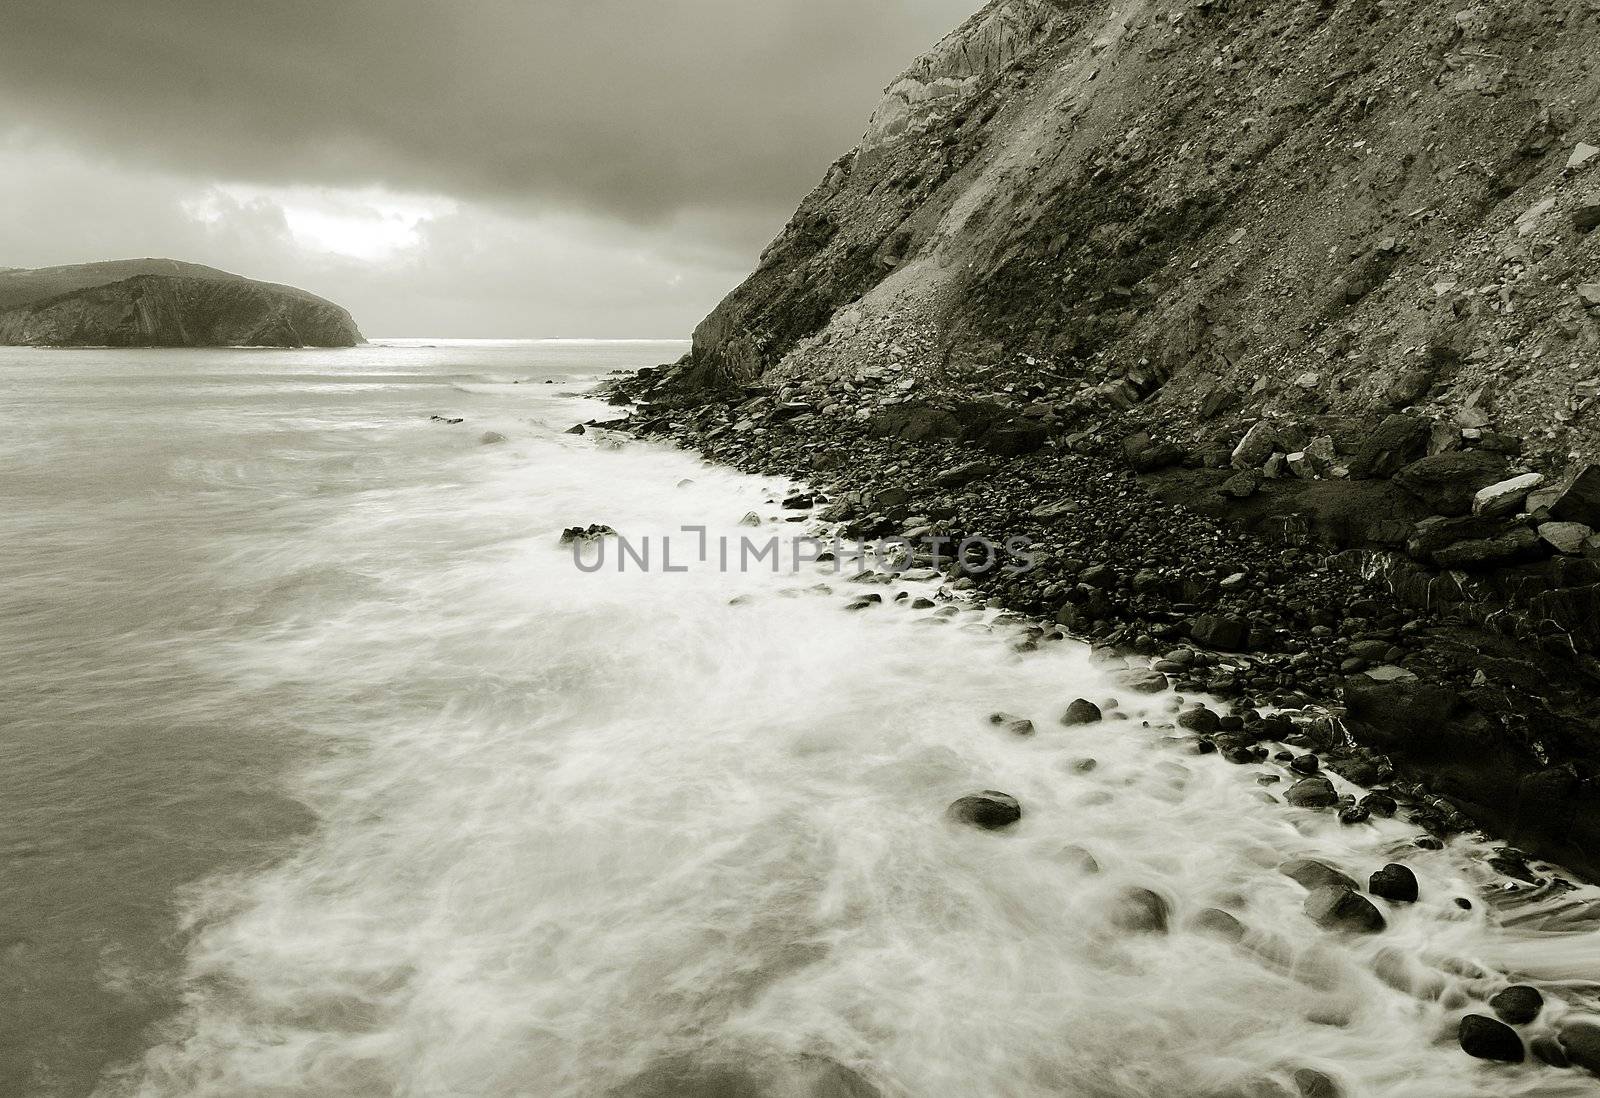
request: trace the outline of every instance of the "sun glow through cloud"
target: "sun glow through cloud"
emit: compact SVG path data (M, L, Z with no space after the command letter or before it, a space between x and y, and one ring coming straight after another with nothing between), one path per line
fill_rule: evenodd
M234 184L216 184L200 196L184 202L183 209L196 220L207 225L218 224L237 211L276 211L296 245L306 250L365 260L388 259L419 245L422 229L431 221L457 212L459 203L444 197L398 194L379 188L347 189L302 186L273 188Z

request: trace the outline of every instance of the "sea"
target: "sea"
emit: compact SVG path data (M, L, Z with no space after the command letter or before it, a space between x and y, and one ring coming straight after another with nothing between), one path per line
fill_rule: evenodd
M1516 979L1537 984L1548 1003L1526 1040L1597 1007L1596 890L1512 889L1485 868L1483 839L1424 849L1403 817L1353 826L1283 803L1284 767L1230 765L1171 728L1179 697L1120 691L1119 662L1072 641L1030 644L1025 623L915 572L867 584L834 561L723 558L712 546L809 530L782 501L795 485L710 465L691 452L575 424L617 415L594 389L612 371L676 360L681 342L385 340L341 350L0 350L0 1096L621 1098L1243 1098L1593 1095L1595 1078L1573 1070L1474 1061L1455 1045L1458 1020ZM1383 907L1384 932L1352 936L1318 928L1280 862L1319 858L1360 880L1390 861L1415 870L1421 899ZM1016 796L1022 820L995 832L951 821L947 805L982 789ZM1065 728L1059 715L1078 696L1102 705L1101 723ZM617 533L564 545L563 530L594 523Z

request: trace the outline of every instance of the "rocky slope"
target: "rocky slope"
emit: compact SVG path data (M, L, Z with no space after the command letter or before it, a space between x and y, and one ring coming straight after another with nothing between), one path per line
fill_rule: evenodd
M1042 567L1021 577L952 571L1012 606L1124 651L1149 653L1177 686L1277 704L1327 703L1340 720L1305 733L1367 778L1393 779L1425 828L1480 820L1521 843L1600 871L1600 467L1600 266L1600 0L1556 0L1540 6L1412 0L1122 0L996 0L893 82L859 146L833 165L748 278L697 329L690 359L621 386L640 406L633 423L749 468L802 475L829 489L824 517L861 536L908 532L1031 538L1046 550ZM1217 747L1242 762L1260 747L1219 739Z
M354 346L364 340L347 310L297 288L260 282L199 265L158 259L122 261L0 273L0 344L54 346Z

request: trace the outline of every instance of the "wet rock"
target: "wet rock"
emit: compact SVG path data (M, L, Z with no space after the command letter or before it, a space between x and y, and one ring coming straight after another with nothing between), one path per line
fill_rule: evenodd
M959 798L948 807L947 814L954 821L990 830L997 830L1016 823L1022 816L1021 804L1013 797L1000 791L986 790Z
M1293 758L1289 764L1289 769L1297 773L1308 776L1316 774L1320 771L1320 761L1315 754L1307 754Z
M574 435L582 435L586 434L586 427L582 424L576 424L564 431L564 433Z
M1137 693L1158 693L1168 688L1168 682L1166 676L1160 672L1152 670L1143 670L1133 669L1117 675L1118 680L1125 688Z
M1334 1080L1322 1072L1312 1068L1300 1068L1295 1071L1293 1077L1299 1098L1344 1098L1345 1092Z
M1035 731L1034 723L1029 719L1015 716L1007 713L999 712L990 715L989 719L991 724L1003 727L1006 731L1019 736L1032 736Z
M1176 723L1181 727L1202 734L1207 734L1217 731L1220 726L1220 717L1215 712L1204 706L1200 706L1181 712L1176 719Z
M1278 866L1278 871L1294 880L1308 890L1329 887L1335 887L1353 890L1358 889L1356 880L1335 868L1315 859L1300 858L1287 861Z
M481 445L491 445L500 444L508 442L508 437L498 431L489 431L481 435L479 441Z
M1522 1025L1534 1021L1541 1011L1544 1003L1542 995L1536 988L1526 985L1512 985L1489 999L1489 1006L1502 1021L1512 1025Z
M1535 1060L1551 1067L1564 1068L1572 1066L1570 1059L1556 1036L1549 1034L1542 1034L1533 1038L1529 1043L1529 1051Z
M1359 806L1367 809L1370 815L1386 818L1393 817L1397 810L1397 804L1394 798L1387 794L1375 792L1366 795L1358 802Z
M1221 909L1212 907L1200 910L1189 921L1190 927L1197 931L1231 942L1237 942L1243 939L1247 931L1245 926L1233 915Z
M1353 890L1336 886L1324 886L1313 890L1305 901L1304 910L1308 917L1325 929L1359 933L1380 933L1386 926L1383 916L1369 900Z
M1092 702L1082 698L1078 698L1071 702L1061 718L1061 724L1068 726L1075 726L1095 723L1102 720L1102 712L1099 706Z
M575 526L564 529L560 538L560 543L564 545L580 542L594 542L608 536L616 536L616 531L607 525L599 524L591 524L586 527Z
M1096 874L1100 872L1101 867L1098 861L1090 851L1083 847L1075 844L1069 844L1061 849L1057 856L1058 860L1072 867L1085 874Z
M1500 1062L1521 1063L1526 1057L1521 1039L1510 1027L1499 1021L1484 1015L1468 1014L1461 1019L1458 1029L1458 1042L1463 1051L1476 1058Z
M430 421L450 425L458 425L464 422L464 417L452 417L435 414L430 416Z
M1567 1021L1561 1025L1558 1032L1562 1049L1570 1062L1600 1075L1600 1019L1581 1018Z
M1397 903L1411 903L1417 901L1419 893L1418 884L1414 872L1405 866L1391 862L1371 875L1369 881L1369 890L1371 894Z
M1134 886L1124 889L1117 897L1112 906L1110 920L1116 928L1135 933L1165 933L1168 927L1169 911L1167 902L1158 894L1147 888Z
M1426 504L1437 514L1445 516L1466 515L1471 509L1473 498L1478 491L1503 479L1508 466L1504 456L1479 450L1446 451L1422 458L1399 470L1394 477L1394 482Z
M1332 784L1325 776L1306 777L1294 783L1283 796L1286 802L1293 806L1305 808L1326 808L1339 804L1339 797Z
M1528 494L1544 484L1544 476L1536 472L1530 472L1494 483L1478 490L1473 496L1471 511L1473 515L1491 517L1516 513L1522 506Z
M1358 804L1342 806L1337 814L1341 823L1347 825L1355 825L1367 822L1370 817L1370 810L1364 806Z
M798 493L785 498L781 503L782 508L790 510L801 510L808 509L814 506L816 499L815 495L804 493Z

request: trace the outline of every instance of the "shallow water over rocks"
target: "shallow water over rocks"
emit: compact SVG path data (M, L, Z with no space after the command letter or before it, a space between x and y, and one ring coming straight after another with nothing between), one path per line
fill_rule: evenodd
M692 455L567 427L604 409L539 385L510 350L485 365L470 348L372 349L294 381L298 358L262 359L248 404L235 378L221 406L246 450L193 436L155 459L177 539L133 516L126 550L157 578L182 565L192 578L155 594L162 611L131 615L119 690L95 691L104 649L61 653L9 751L42 768L53 750L95 751L95 735L47 740L51 717L93 710L111 724L139 704L189 738L154 761L196 767L141 806L152 826L212 839L189 873L150 878L149 908L180 913L181 935L155 917L123 950L170 939L172 959L89 960L101 1003L130 1017L98 1090L105 1095L499 1095L735 1098L1011 1096L1579 1095L1596 1083L1579 1069L1473 1060L1457 1044L1461 1021L1515 982L1539 987L1545 1006L1516 1032L1528 1047L1597 1009L1596 889L1509 891L1471 839L1425 850L1405 820L1376 815L1355 826L1281 796L1302 774L1283 761L1236 765L1199 750L1171 692L1140 692L1122 660L1024 632L1027 624L942 594L937 578L862 583L817 564L791 575L675 556L688 570L580 570L561 532L600 523L633 540L790 534L789 485L706 466ZM1315 888L1362 900L1383 918L1373 934L1320 927L1306 909ZM1016 798L1021 816L989 830L949 818L951 802L987 789ZM38 1035L28 1069L44 1094L87 1091ZM1365 883L1392 862L1416 875L1415 903L1371 897ZM152 741L134 736L94 773L126 776ZM48 904L73 863L52 848L52 872L29 885ZM140 878L94 859L79 862L102 889ZM104 596L78 561L63 581L91 606ZM79 817L124 810L76 792L61 779ZM395 377L390 398L357 385L344 369ZM23 454L34 477L73 476ZM1077 698L1101 719L1061 721ZM48 1003L48 969L22 989ZM121 916L78 908L84 928Z

